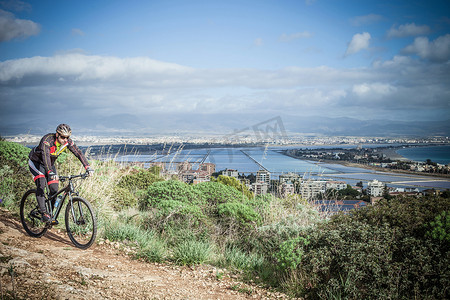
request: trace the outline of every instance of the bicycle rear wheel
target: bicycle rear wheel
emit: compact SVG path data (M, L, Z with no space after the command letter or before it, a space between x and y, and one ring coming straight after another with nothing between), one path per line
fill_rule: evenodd
M77 247L82 249L86 249L90 247L95 240L97 231L97 225L96 220L93 209L88 201L82 198L78 197L74 197L71 202L70 200L66 206L65 215L65 223L68 235L73 244Z
M47 232L46 223L41 221L41 213L40 215L36 197L36 190L28 190L23 196L21 200L20 207L20 216L22 225L28 234L33 237L40 237Z

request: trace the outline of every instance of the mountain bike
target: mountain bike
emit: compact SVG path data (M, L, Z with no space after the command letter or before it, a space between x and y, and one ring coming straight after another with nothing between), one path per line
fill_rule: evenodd
M80 197L76 189L76 179L84 179L88 176L88 172L83 174L58 177L60 182L68 181L67 185L62 188L51 196L46 193L46 199L45 203L48 211L52 218L53 222L49 224L41 220L41 216L36 198L36 189L30 189L22 196L20 207L20 216L23 227L28 234L33 237L41 237L54 225L58 224L57 220L65 201L68 200L65 211L65 225L69 238L76 247L83 249L89 248L95 240L97 232L97 222L91 204L85 199Z

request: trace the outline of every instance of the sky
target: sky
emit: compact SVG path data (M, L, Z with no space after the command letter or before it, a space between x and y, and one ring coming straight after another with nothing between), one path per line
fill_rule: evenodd
M274 118L283 120L287 131L315 132L319 120L354 120L375 125L390 122L448 122L450 109L450 1L348 0L254 0L200 1L194 0L124 1L104 0L92 1L52 0L26 1L0 0L0 135L53 131L59 123L69 123L74 131L110 134L132 133L149 134L168 132L229 132Z

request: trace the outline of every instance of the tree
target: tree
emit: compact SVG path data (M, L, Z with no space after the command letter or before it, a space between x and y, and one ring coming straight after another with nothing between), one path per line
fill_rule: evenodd
M235 188L246 196L247 198L252 199L254 196L252 192L248 190L248 188L237 179L236 178L222 175L219 175L216 180L212 179L212 181L213 181L221 183Z
M358 196L360 195L359 191L358 191L354 189L349 185L347 183L347 187L344 189L338 191L338 196L343 197L347 199L354 199Z

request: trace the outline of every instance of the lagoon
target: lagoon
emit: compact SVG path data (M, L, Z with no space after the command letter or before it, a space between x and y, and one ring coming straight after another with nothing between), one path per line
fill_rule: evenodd
M317 179L332 180L341 180L353 185L360 181L365 185L370 181L376 179L387 184L389 187L416 187L420 189L434 188L439 189L450 189L450 180L447 178L440 178L417 175L410 175L376 171L360 168L348 167L337 164L331 164L298 159L283 155L279 152L282 148L270 147L253 147L249 148L213 148L191 149L178 149L167 154L125 155L118 156L116 160L122 162L141 162L148 165L157 162L164 162L169 169L175 169L177 163L185 161L191 162L195 170L201 162L210 163L216 164L216 171L227 169L235 169L240 173L246 175L253 173L254 174L261 169L265 169L269 171L272 179L277 179L279 175L291 172L299 174L305 177ZM438 151L435 153L442 153Z
M433 162L439 163L445 165L450 164L450 145L443 145L441 146L431 146L417 147L403 148L396 151L398 154L403 156L409 160L414 161L421 162L425 162L428 158Z

